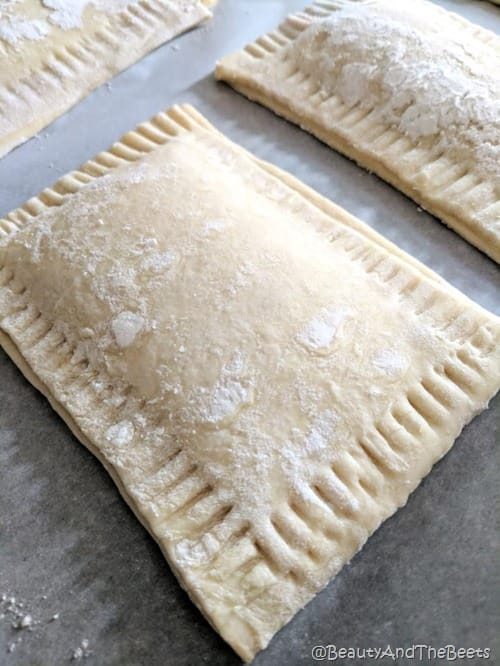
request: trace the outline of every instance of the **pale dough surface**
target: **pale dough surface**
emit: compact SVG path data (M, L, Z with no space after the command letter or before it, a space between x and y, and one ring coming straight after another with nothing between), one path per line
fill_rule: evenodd
M106 0L0 0L0 157L31 137L93 90L165 42L208 19L211 15L208 7L215 4L216 0Z
M313 4L301 13L288 17L277 29L237 52L222 59L217 65L216 76L247 96L297 124L395 186L439 218L496 261L500 258L500 37L425 0L328 0Z
M273 635L335 575L382 522L403 504L434 463L446 453L465 424L485 406L500 386L500 321L356 219L274 166L259 161L215 131L192 107L174 107L125 135L122 140L0 221L0 343L29 379L43 392L79 438L106 465L126 500L160 545L179 580L208 619L244 660L251 660Z

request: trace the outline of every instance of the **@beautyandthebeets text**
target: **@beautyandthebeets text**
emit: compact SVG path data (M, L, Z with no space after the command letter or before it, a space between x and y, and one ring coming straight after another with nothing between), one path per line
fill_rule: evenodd
M328 645L315 645L312 650L312 658L316 661L328 661L333 662L339 659L346 660L375 660L379 661L388 660L394 662L403 658L418 661L442 660L452 662L458 660L471 659L490 659L491 651L488 647L481 648L463 647L452 645L437 647L424 644L418 644L405 647L394 647L389 644L383 647L343 647L330 644Z

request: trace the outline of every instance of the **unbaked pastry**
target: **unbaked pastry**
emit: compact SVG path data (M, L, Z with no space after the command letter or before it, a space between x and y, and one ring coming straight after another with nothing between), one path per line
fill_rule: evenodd
M500 321L355 218L272 165L261 162L212 128L193 108L175 106L124 136L122 140L0 221L0 343L29 379L42 391L78 437L105 465L129 504L160 545L177 577L207 618L243 659L248 660L352 558L379 524L407 501L408 495L451 446L465 424L485 406L500 386Z
M166 41L209 18L208 6L215 4L215 0L0 0L0 157L31 137L97 87Z
M279 28L218 63L215 75L251 99L259 102L309 131L328 144L377 174L405 193L495 260L500 263L500 39L494 34L425 0L325 0L315 3L301 13L288 17Z

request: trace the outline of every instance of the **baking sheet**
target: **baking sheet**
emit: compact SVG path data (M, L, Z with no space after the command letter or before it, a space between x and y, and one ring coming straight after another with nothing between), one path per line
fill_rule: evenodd
M0 601L0 664L47 666L69 662L84 638L90 643L86 666L236 664L240 661L204 620L175 580L156 545L130 512L99 463L74 438L45 402L0 350L0 593L16 599L16 608L37 622L30 629L14 630L12 612L1 613L10 603ZM212 77L214 61L274 27L287 13L303 8L304 0L220 0L213 22L164 46L101 88L37 136L0 161L0 217L119 138L126 131L172 103L190 101L220 129L260 157L287 170L356 215L429 266L483 306L500 315L500 271L494 263L395 190L272 113L249 102ZM500 409L500 395L486 412L468 426L454 447L410 498L409 503L375 533L364 548L330 585L274 639L270 647L255 659L256 666L311 664L313 646L333 644L339 647L408 647L416 643L432 646L489 647L500 659L498 595L498 517L499 495L497 479ZM444 0L438 3L500 33L500 10L489 3L471 0Z

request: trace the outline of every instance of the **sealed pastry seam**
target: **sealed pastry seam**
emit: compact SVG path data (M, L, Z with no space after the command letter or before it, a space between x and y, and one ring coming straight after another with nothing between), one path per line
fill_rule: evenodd
M228 83L251 100L258 102L310 132L318 138L392 184L436 216L496 261L500 262L500 175L496 150L499 140L498 112L500 53L500 39L493 33L426 1L391 3L387 0L329 0L314 3L303 11L289 17L276 29L218 63L215 77ZM463 102L459 86L476 91L477 100ZM384 41L384 30L393 30L394 35ZM350 41L357 29L363 35L355 41ZM423 64L429 69L426 76L418 69ZM462 50L462 42L467 43L467 51ZM434 48L434 59L427 53Z
M180 582L210 622L243 659L248 660L339 571L384 519L395 511L452 444L465 424L484 407L500 386L500 321L354 218L272 165L259 161L218 133L191 107L183 106L161 113L0 221L0 343L31 382L44 393L80 440L103 462L133 510L158 542ZM90 341L110 317L113 335L100 350ZM128 212L132 218L145 204L148 215L133 225L122 221ZM67 298L70 307L63 322L56 301ZM81 264L72 251L88 253L89 263ZM156 376L169 379L167 389L156 387ZM67 289L47 296L63 280Z
M163 0L90 0L83 2L52 0L28 0L20 9L15 6L2 8L0 22L0 157L31 137L93 90L165 42L210 18L209 7L216 5L216 0L180 0L175 3Z

